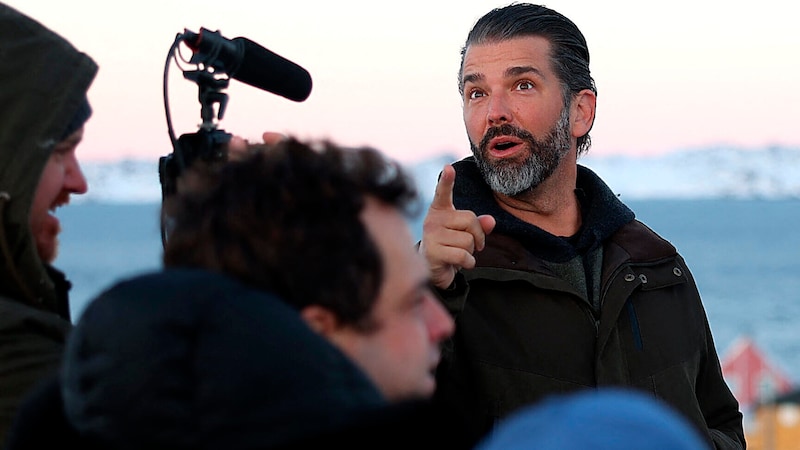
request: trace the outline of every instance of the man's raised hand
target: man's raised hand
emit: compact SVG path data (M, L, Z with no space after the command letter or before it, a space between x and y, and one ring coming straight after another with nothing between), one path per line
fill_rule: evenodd
M473 253L484 248L486 237L495 226L495 219L490 215L478 216L471 211L456 209L453 202L453 191L456 173L452 165L445 165L435 190L435 194L423 223L423 231L420 251L429 262L433 284L442 289L449 287L453 281L456 273L460 268L472 268L476 265Z

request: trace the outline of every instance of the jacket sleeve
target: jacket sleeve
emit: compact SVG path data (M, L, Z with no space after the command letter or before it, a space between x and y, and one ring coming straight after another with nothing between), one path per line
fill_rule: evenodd
M697 401L707 425L709 436L714 444L715 449L746 449L743 425L743 416L738 402L724 378L706 312L701 300L697 285L687 267L685 272L689 277L699 302L699 307L703 316L705 341L705 360L701 362L697 375L696 394Z
M469 286L462 272L459 270L456 274L452 284L447 289L433 288L439 299L454 319L457 317L464 307L469 290Z
M707 353L707 358L698 380L697 397L708 426L710 436L716 449L745 449L746 445L743 427L743 417L738 402L724 379L708 321L706 319Z

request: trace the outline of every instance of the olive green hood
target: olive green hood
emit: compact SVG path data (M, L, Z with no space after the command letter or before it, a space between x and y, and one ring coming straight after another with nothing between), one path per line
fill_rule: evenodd
M29 214L38 182L47 161L56 143L61 140L70 122L86 98L87 91L97 72L97 65L90 57L74 48L69 42L34 20L7 6L0 3L0 116L0 244L0 296L19 301L50 311L58 311L57 296L50 268L39 258L29 224Z

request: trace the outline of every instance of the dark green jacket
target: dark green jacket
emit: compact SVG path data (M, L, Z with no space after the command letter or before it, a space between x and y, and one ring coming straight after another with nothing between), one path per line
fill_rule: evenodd
M483 251L476 253L477 268L460 272L453 288L439 292L449 311L456 317L456 334L444 345L443 358L437 372L437 400L464 413L478 436L487 433L497 421L522 406L542 399L548 395L601 386L629 386L647 391L684 414L719 448L744 448L742 416L736 400L724 380L700 295L685 262L672 245L640 222L593 172L579 165L577 191L582 204L583 227L575 238L559 238L517 219L498 207L471 158L454 164L457 172L454 196L455 207L494 216L498 222Z
M39 178L54 146L63 134L82 101L97 71L95 63L63 39L41 25L4 4L0 5L0 140L0 442L4 436L22 396L41 378L52 371L59 363L66 333L70 330L69 311L66 295L69 284L60 273L41 261L29 226L30 209Z

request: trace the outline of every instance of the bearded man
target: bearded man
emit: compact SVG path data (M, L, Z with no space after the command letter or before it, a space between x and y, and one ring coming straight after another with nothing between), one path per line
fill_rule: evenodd
M590 146L589 132L595 119L597 89L589 71L589 54L585 38L574 23L557 12L539 5L517 3L490 11L475 23L463 47L459 81L464 119L473 155L444 168L423 226L423 236L419 248L429 262L436 291L456 321L455 334L445 342L437 374L436 401L465 416L476 439L486 435L511 412L555 394L607 386L621 386L644 391L683 414L713 448L744 448L742 413L723 377L706 314L696 284L685 262L674 246L639 221L597 175L576 161Z

